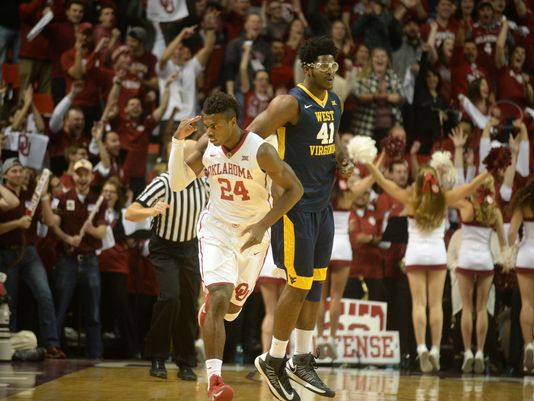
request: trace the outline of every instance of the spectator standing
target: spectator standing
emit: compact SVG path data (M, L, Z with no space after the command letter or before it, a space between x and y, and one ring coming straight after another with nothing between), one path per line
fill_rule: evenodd
M195 30L195 27L184 28L180 33L169 45L162 54L158 64L158 74L161 94L165 92L165 82L172 76L177 77L172 82L170 86L170 96L168 105L162 118L164 122L170 120L172 111L176 109L174 116L174 121L178 123L182 120L192 118L196 114L198 106L197 95L197 79L206 66L209 60L215 44L215 26L217 15L216 11L210 10L212 25L205 26L204 35L204 46L191 58L191 49L184 44L184 40L192 36ZM172 133L165 132L160 136L161 142L161 146L164 147L169 143Z
M359 105L355 112L356 118L352 121L355 123L354 131L361 135L372 136L379 143L389 130L396 123L402 124L402 118L400 107L404 100L404 93L402 83L391 67L386 49L376 48L372 51L369 63L356 82L355 94L358 101Z
M248 67L249 80L252 81L254 72L262 69L269 70L272 64L272 57L269 43L260 36L262 28L262 20L260 15L256 13L252 13L247 15L244 27L244 35L233 39L227 46L225 55L226 89L227 93L234 97L237 93L240 86L239 71L239 66L243 56L244 41L252 42L252 47L250 61Z
M75 164L73 177L76 186L61 196L56 211L60 221L54 227L54 231L60 240L62 247L56 267L53 273L53 287L57 316L57 332L60 337L63 333L66 313L77 285L80 289L80 301L84 308L85 324L85 330L87 338L86 353L88 358L97 359L102 358L102 347L100 311L101 291L101 284L98 261L95 251L102 247L102 241L106 232L105 212L107 207L104 201L95 212L99 195L90 191L90 186L93 176L91 162L82 159ZM95 215L92 220L87 220L94 211Z
M18 288L21 280L27 284L37 304L39 319L39 344L47 348L47 356L51 358L64 358L65 354L60 350L56 324L56 314L46 272L36 250L37 236L37 225L39 220L47 226L52 226L56 223L54 214L50 205L50 198L46 190L41 196L34 218L27 214L27 205L31 202L35 186L32 181L30 188L23 188L22 165L18 159L10 158L5 161L2 167L6 188L14 194L20 201L18 206L8 211L0 211L0 270L7 275L6 289L11 299L10 304L11 315L10 322L12 332L18 331L17 322Z

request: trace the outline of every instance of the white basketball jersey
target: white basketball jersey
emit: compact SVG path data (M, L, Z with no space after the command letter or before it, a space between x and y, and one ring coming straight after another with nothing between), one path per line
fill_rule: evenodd
M271 179L258 165L256 157L258 149L265 141L253 132L244 133L240 143L230 152L221 146L216 146L209 142L203 156L203 162L210 189L210 195L207 210L215 217L232 224L253 224L262 219L271 208L271 198L270 193Z

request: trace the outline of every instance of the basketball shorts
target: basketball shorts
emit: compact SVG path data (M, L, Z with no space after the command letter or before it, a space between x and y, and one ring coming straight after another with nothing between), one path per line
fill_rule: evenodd
M231 224L217 219L206 211L201 214L197 228L199 244L199 258L202 280L204 288L224 284L232 284L235 288L230 302L237 306L242 306L253 291L266 257L269 246L270 238L269 231L266 232L261 244L253 246L241 253L240 249L248 238L248 234L241 236L242 231L247 225Z
M333 212L331 206L318 212L296 211L291 210L271 228L273 259L277 266L286 270L288 284L293 287L306 290L310 289L314 281L325 281L327 268L330 261L333 246L334 230Z

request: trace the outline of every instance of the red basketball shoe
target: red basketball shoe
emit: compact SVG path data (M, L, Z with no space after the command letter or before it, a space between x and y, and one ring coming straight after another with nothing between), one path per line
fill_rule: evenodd
M210 381L208 392L208 396L211 401L230 401L233 399L234 393L233 389L228 385L224 384L222 377L214 374L210 378L209 383Z

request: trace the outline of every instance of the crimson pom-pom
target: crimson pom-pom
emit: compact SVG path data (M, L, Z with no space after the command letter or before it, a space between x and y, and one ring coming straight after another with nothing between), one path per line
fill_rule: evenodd
M510 148L503 146L499 147L493 148L491 150L484 160L483 163L491 174L496 175L499 170L503 170L510 166L512 160Z
M384 150L386 155L391 159L395 159L402 158L405 152L405 148L406 144L403 139L395 136L387 135L381 142L381 149Z

